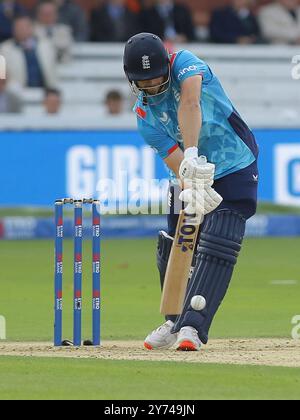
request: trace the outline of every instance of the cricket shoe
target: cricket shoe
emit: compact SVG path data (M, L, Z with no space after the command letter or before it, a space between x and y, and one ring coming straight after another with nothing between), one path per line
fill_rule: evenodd
M178 334L172 334L171 332L174 325L173 321L168 321L156 330L151 333L145 340L144 345L146 349L151 350L156 350L169 349L175 344L177 340Z
M180 331L178 335L178 338L176 344L176 349L179 351L187 351L185 352L199 351L202 345L202 344L199 338L197 330L191 327L183 327Z

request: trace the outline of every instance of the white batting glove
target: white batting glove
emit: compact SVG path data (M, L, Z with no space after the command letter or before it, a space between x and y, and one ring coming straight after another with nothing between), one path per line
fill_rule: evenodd
M202 222L204 216L212 212L217 209L224 199L211 187L205 186L201 183L196 182L192 182L192 187L184 190L180 195L180 200L188 204L185 210L188 214L196 214Z
M205 188L205 215L210 213L217 209L223 201L223 197L215 191L215 189L211 187L207 186Z
M182 181L189 180L196 181L200 181L206 186L212 186L214 182L215 170L215 165L207 162L207 158L204 156L198 157L198 148L194 147L195 148L190 148L185 151L185 158L181 164L179 171L179 174Z

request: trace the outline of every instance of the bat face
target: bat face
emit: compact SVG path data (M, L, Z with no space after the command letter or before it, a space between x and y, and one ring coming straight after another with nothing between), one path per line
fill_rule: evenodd
M169 260L166 274L161 306L161 313L164 315L180 315L182 311L193 258L197 242L200 227L198 218L193 213L193 216L182 211L179 218L176 234Z
M196 232L198 231L198 226L190 223L195 219L195 215L189 215L185 214L185 216L183 220L183 223L180 228L179 235L177 239L177 241L176 246L180 248L182 252L194 251L194 245Z

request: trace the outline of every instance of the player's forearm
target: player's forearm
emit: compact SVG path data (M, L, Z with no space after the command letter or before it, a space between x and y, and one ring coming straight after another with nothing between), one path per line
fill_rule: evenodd
M185 151L186 150L192 147L198 147L200 134L202 126L202 115L201 108L199 100L186 100L180 104L178 112L178 119L184 144Z

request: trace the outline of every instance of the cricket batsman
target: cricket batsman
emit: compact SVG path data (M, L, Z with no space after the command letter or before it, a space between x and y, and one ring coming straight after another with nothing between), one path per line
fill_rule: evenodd
M135 36L127 42L124 55L124 69L132 89L137 98L135 109L139 131L145 140L162 158L170 170L170 211L168 215L168 232L159 232L157 261L162 287L163 286L169 258L180 212L174 210L179 200L185 203L186 209L200 216L202 223L193 265L193 273L188 285L187 295L183 312L180 316L168 315L165 323L145 339L145 346L148 350L175 348L182 351L197 351L208 342L209 330L220 305L226 295L241 248L245 232L246 221L255 214L257 205L258 171L257 165L258 149L254 136L235 108L223 89L221 83L207 64L186 49L170 55L167 51L161 39L153 34L143 33ZM206 309L198 312L191 307L192 298L199 295L206 298Z

